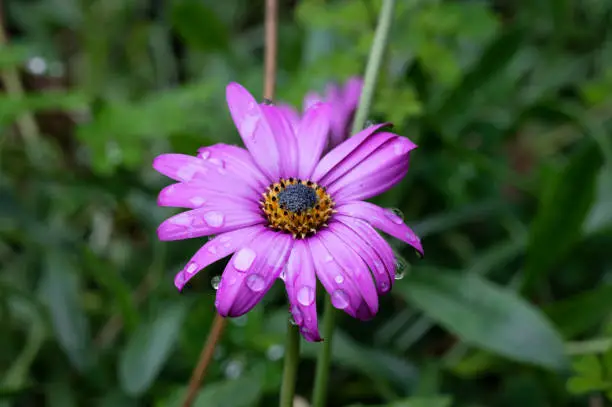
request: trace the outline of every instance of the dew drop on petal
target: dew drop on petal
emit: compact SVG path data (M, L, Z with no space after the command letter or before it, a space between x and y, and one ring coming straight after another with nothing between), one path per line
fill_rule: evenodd
M400 209L396 208L390 208L385 210L385 214L393 223L398 224L402 224L404 220L404 215Z
M344 277L341 275L336 275L334 279L336 283L341 284L344 282Z
M231 237L224 235L219 238L219 241L222 243L227 243L231 241Z
M250 274L246 279L246 284L248 288L255 292L261 292L265 287L265 281L263 277L258 274Z
M305 306L309 306L314 302L315 296L315 292L313 288L308 286L303 285L297 292L296 295L297 300L301 305Z
M303 315L301 311L297 305L295 305L292 307L291 314L292 312L293 322L297 325L301 325L303 322Z
M380 285L381 291L385 292L388 291L389 287L389 283L386 282L386 281L382 281Z
M220 286L221 281L221 277L219 276L213 276L211 280L211 284L213 288L213 289L217 290Z
M184 164L178 169L177 174L178 178L183 181L191 181L195 174L198 170L199 168L193 165L189 164Z
M209 245L207 249L211 254L216 254L217 252L217 245L216 247L213 243L212 245Z
M198 157L204 160L208 159L210 157L211 153L209 150L205 149L202 149L198 155Z
M279 276L279 278L283 281L287 280L286 279L286 269L283 269Z
M193 274L198 268L198 267L197 263L193 262L189 262L185 269L185 271L189 274Z
M204 219L209 226L214 227L219 227L223 225L224 219L224 215L220 212L216 211L212 211L204 214Z
M206 201L207 200L202 197L197 196L190 199L190 203L195 207L201 207Z
M395 280L399 280L403 279L409 267L409 265L406 260L402 257L400 256L396 256L396 267Z
M330 263L328 262L332 262L334 260L333 255L332 257L329 253L325 258L324 261Z
M246 272L250 268L254 261L256 257L255 251L247 247L246 247L239 250L235 256L233 260L233 264L236 270L242 272Z
M333 306L338 309L346 309L349 305L349 296L342 290L336 290L332 293L331 297L331 301Z

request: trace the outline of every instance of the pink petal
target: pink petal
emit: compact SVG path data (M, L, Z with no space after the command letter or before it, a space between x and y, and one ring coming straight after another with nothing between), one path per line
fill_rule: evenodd
M309 179L322 154L323 150L326 146L328 139L331 111L331 105L322 103L316 103L307 109L301 122L300 123L297 135L297 139L299 151L299 164L298 177L302 179Z
M198 151L198 158L202 159L216 166L219 173L227 172L234 177L242 180L250 185L256 186L261 189L267 187L270 183L267 178L257 167L248 151L240 147L223 143L219 143L214 145L200 148Z
M237 204L244 204L245 210L254 211L258 210L258 200L259 194L252 193L248 194L234 194L233 196L224 191L222 192L212 189L205 184L199 183L176 183L167 186L161 190L158 196L158 206L189 208L193 209L207 206L214 201L232 200Z
M378 294L385 294L390 291L394 281L392 274L386 268L384 260L374 248L359 234L354 230L340 222L332 222L328 229L337 236L352 250L352 254L359 257L366 263L374 278ZM390 267L394 267L393 261Z
M340 165L344 159L360 147L360 145L379 129L389 125L389 122L377 125L368 127L352 137L349 138L329 152L323 157L315 168L312 180L319 183L326 175L332 171L335 167ZM339 171L345 172L342 168Z
M325 245L321 241L319 233L306 241L310 249L314 263L316 273L319 280L329 294L335 308L343 310L349 315L357 319L360 314L359 311L365 303L358 287L356 287L352 279L344 269L339 265Z
M294 241L289 235L265 230L255 236L251 242L244 245L233 255L223 273L217 293L215 304L220 315L234 317L240 316L251 310L263 297L279 276L284 267Z
M300 116L298 112L291 106L287 104L278 104L277 107L289 122L293 130L294 134L297 134L297 132L300 120Z
M365 202L352 202L340 205L337 209L339 214L362 219L370 223L374 227L412 246L422 255L424 254L420 239L407 225L405 225L402 219L390 210L382 208L371 203Z
M303 103L303 110L305 111L311 107L313 105L317 103L325 102L325 101L318 93L314 92L308 92L304 98Z
M359 291L364 301L366 306L360 308L357 317L363 320L368 320L374 317L378 310L378 296L372 275L363 259L355 254L349 245L329 230L324 230L318 233L318 235L321 241L339 266L344 269L347 274Z
M302 240L296 240L290 255L287 261L285 282L289 300L291 313L295 322L299 327L302 334L306 340L313 342L320 341L321 339L318 329L316 305L316 287L317 283L313 260L308 245Z
M381 133L370 137L371 141L386 140L378 148L370 152L369 145L374 143L366 142L362 143L362 148L356 149L350 156L345 159L344 163L336 167L328 177L334 181L324 181L328 186L328 191L338 203L345 201L366 199L379 194L390 188L402 179L408 171L409 159L409 154L416 146L406 138L397 136L390 133ZM369 152L357 165L350 166L365 155L363 149ZM348 169L342 175L334 179L336 175L344 169Z
M396 259L393 250L387 241L367 222L359 218L351 217L338 213L334 218L337 222L346 226L352 230L366 242L378 256L382 261L384 267L388 275L389 281L393 283L395 281L396 265Z
M265 230L263 226L257 225L220 234L200 248L180 272L177 273L174 281L177 289L182 290L186 283L200 271L209 265L233 253L242 246L244 242L251 239L255 234Z
M284 178L294 177L297 171L298 165L298 153L296 136L290 123L282 111L278 107L270 105L262 105L261 108L265 116L276 141L276 146L278 153L280 170L279 175Z
M280 176L280 158L275 137L261 106L245 88L236 83L230 83L226 89L226 97L229 109L233 120L242 138L245 145L251 154L255 162L261 171L268 176L269 180L275 182Z
M196 157L182 154L162 154L155 158L153 162L153 168L160 173L178 181L184 182L188 182L196 180L204 182L210 171L209 167Z
M345 84L343 90L343 99L345 107L348 111L353 111L357 108L361 94L363 86L363 80L359 77L351 77Z
M221 199L212 200L203 207L180 213L168 219L161 223L157 230L159 239L165 241L186 239L228 232L237 229L258 224L264 224L266 221L259 210L246 207L244 201L233 200L229 195Z

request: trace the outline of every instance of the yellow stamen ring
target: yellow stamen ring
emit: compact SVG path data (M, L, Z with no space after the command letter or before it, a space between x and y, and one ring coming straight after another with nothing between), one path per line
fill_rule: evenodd
M312 181L289 178L270 185L263 194L263 198L260 202L262 210L268 221L269 228L291 234L295 238L304 238L314 234L326 225L332 214L336 212L333 208L334 202L324 188Z

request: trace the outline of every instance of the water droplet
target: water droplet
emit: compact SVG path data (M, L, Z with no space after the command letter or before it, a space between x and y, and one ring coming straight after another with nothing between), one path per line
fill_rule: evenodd
M197 196L190 199L190 202L195 208L200 207L206 202L206 199L202 197Z
M197 263L193 262L189 262L185 269L185 271L189 274L193 274L198 268L198 267Z
M207 249L211 254L216 254L217 252L217 246L216 246L213 244L212 244L208 246Z
M226 243L231 241L231 237L224 235L220 237L219 240L222 243Z
M199 152L198 157L204 160L208 159L210 157L211 153L210 151L206 149L203 149Z
M331 301L333 306L338 309L346 309L349 305L349 296L342 290L336 290L332 293L331 297Z
M284 346L277 344L276 344L269 346L266 352L267 358L272 361L276 361L281 359L284 353Z
M250 268L254 261L256 257L255 251L246 247L239 250L235 256L233 260L233 264L236 270L243 272L245 272Z
M336 283L341 284L344 282L344 277L341 275L336 275L334 279Z
M243 364L241 361L233 360L234 361L229 361L225 367L224 371L227 378L234 379L240 377L243 371Z
M208 161L213 164L220 167L224 167L225 166L225 162L222 160L218 158L212 158L208 160Z
M385 281L382 281L380 285L381 291L384 292L388 291L389 287L389 283Z
M391 221L397 224L402 224L404 220L404 215L400 209L396 208L388 208L390 209L386 209L385 214Z
M219 227L223 225L224 219L224 215L220 212L216 211L212 211L204 214L204 219L209 226L214 227Z
M395 280L400 280L404 278L405 274L409 268L409 264L408 263L404 258L400 256L396 256L396 267Z
M293 321L295 324L296 325L301 325L303 322L303 315L301 311L297 305L295 305L292 307L291 314L292 312Z
M328 262L332 262L334 260L333 255L332 257L329 253L325 258L324 261L330 263Z
M194 176L200 169L200 168L190 164L184 164L178 169L177 173L177 177L182 181L187 182L192 180Z
M314 302L315 296L315 292L313 288L308 286L303 286L297 291L296 296L297 300L301 305L305 306L309 306Z
M252 291L257 292L261 292L265 287L265 281L263 277L258 274L252 274L247 277L246 282L247 287L251 289Z
M213 276L211 280L211 284L213 288L213 289L217 290L220 286L221 281L221 277L219 276Z
M282 281L285 281L286 279L286 269L283 269L280 274L279 277Z
M186 213L181 213L171 218L171 223L175 225L184 226L190 226L192 222L192 216Z

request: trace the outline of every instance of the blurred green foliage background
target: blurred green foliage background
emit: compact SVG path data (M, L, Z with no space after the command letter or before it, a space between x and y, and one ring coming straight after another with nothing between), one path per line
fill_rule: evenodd
M392 242L407 270L391 295L383 298L379 316L367 324L341 317L335 339L328 406L451 407L519 406L523 407L604 406L612 395L612 68L612 2L605 0L399 0L371 120L393 120L396 131L418 143L407 179L376 202L400 210L423 240L427 257L419 261L405 245ZM156 194L168 181L151 170L151 159L162 151L195 154L197 147L218 142L240 143L225 104L225 84L235 80L261 96L263 79L263 0L6 0L1 3L5 36L1 47L0 158L0 406L178 407L214 315L212 279L222 271L223 263L208 268L183 295L177 294L171 280L203 240L158 243L155 228L172 210L156 207ZM306 92L363 72L381 1L375 0L281 0L278 99L300 106ZM276 406L282 366L284 331L288 315L284 289L279 282L254 311L229 323L195 407ZM318 344L303 344L297 393L309 400Z

